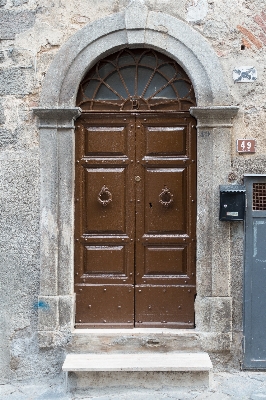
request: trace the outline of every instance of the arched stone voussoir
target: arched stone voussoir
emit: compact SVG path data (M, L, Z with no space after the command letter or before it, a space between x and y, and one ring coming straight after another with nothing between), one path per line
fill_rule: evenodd
M147 7L143 5L141 22L134 2L123 12L117 13L99 20L87 25L75 34L64 44L55 57L46 75L43 86L40 107L75 107L76 95L79 84L88 69L92 67L98 59L125 47L151 47L166 54L178 62L184 69L192 80L197 99L198 106L231 105L231 100L223 74L221 65L217 56L206 39L186 23L176 18L161 12L148 11Z
M99 40L104 37L108 37L111 33L123 31L125 30L125 13L121 12L98 20L90 24L88 24L74 34L59 50L51 64L47 72L43 85L40 102L40 107L57 107L64 106L60 100L60 94L63 88L63 83L68 84L66 80L70 69L78 69L79 58L86 49L90 52L91 46L96 47ZM90 65L98 61L91 56L88 62L87 70ZM75 100L68 99L68 101L64 100L69 104L75 105ZM98 58L102 57L99 50Z
M165 45L165 50L166 54L178 62L188 74L193 84L197 99L198 106L208 105L227 105L231 104L232 100L228 90L221 64L218 57L213 49L205 38L188 24L183 21L164 13L151 11L148 15L146 30L146 37L153 32L160 32L164 39Z

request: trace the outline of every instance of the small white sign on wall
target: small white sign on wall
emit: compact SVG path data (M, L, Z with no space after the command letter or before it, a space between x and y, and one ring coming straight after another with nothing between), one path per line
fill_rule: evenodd
M254 82L257 78L257 70L252 66L242 66L238 67L235 67L233 71L233 79L235 83L241 83Z

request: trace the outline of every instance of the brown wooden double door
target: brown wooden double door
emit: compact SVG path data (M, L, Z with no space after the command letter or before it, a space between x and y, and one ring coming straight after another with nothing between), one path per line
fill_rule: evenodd
M75 250L76 328L95 327L101 328L130 327L153 327L194 328L196 210L196 136L195 121L189 113L179 113L83 114L76 123Z

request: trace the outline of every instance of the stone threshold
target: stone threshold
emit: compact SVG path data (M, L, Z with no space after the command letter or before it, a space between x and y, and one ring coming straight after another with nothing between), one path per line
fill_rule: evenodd
M76 329L72 330L72 337L66 349L68 353L108 353L112 352L127 353L139 353L147 351L152 351L156 350L164 352L188 352L186 353L226 351L230 350L232 335L230 332L204 332L195 330L187 329L153 328L135 328L131 329Z
M65 374L65 381L67 390L82 390L102 387L111 388L116 386L118 390L124 387L140 388L138 387L152 388L173 387L210 387L212 375L212 363L208 354L204 352L168 352L154 351L150 353L145 352L129 353L125 351L120 353L73 353L67 354L62 368Z
M164 353L158 352L149 354L145 353L129 354L124 353L116 354L111 353L107 354L68 354L62 367L62 371L142 371L187 371L191 372L198 371L212 371L212 364L209 355L203 352L185 353L187 352L172 352Z
M185 334L189 336L199 335L198 334L200 333L192 329L182 329L160 328L140 328L124 329L116 328L110 329L106 328L108 329L73 329L72 331L72 335L82 335L86 334L93 335L91 334L98 335L104 335L109 334L107 335L128 334L164 334L169 334L174 335L181 336Z

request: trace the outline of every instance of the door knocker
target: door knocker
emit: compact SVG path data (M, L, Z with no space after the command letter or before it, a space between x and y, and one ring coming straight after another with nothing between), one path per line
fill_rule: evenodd
M102 206L106 206L110 203L112 202L112 195L108 188L104 185L101 189L98 195L97 199L100 204L102 204Z
M163 190L162 188L162 191L159 196L159 202L165 207L169 207L169 206L173 201L173 195L167 187L166 185Z

